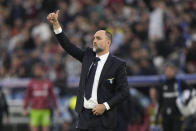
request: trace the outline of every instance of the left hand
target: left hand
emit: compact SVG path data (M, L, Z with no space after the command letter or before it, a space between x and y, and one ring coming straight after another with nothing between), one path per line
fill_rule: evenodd
M95 106L92 110L93 114L96 115L101 115L105 112L106 108L104 104L99 104Z

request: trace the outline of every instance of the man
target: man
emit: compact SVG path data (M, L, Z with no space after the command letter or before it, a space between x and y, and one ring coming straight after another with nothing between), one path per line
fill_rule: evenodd
M79 114L79 118L77 123L76 128L81 131L114 131L117 125L117 105L123 102L128 95L128 84L126 76L126 63L118 58L113 56L109 53L110 47L112 40L112 35L108 32L104 30L100 30L95 33L93 43L93 49L88 48L84 51L78 48L73 44L70 41L64 34L59 23L58 18L59 14L59 10L55 13L50 13L47 18L48 20L53 26L54 31L59 42L66 52L67 52L82 63L82 67L76 105L76 110Z
M166 79L162 84L162 85L159 90L159 107L158 112L156 116L156 120L155 123L158 123L158 117L160 113L162 117L162 121L163 129L165 131L180 131L182 127L182 116L176 104L176 100L180 95L185 88L188 88L187 84L183 81L178 79L176 79L177 69L174 64L168 63L170 64L167 64L164 70L164 73L166 77Z
M31 108L30 115L30 121L31 131L37 131L39 130L39 126L42 126L42 131L49 131L50 123L50 117L51 101L51 99L53 103L55 108L57 109L57 105L56 98L53 92L53 84L48 80L44 79L44 73L43 64L39 63L36 63L33 67L33 73L35 77L35 79L31 80L29 84L28 85L25 98L24 105L23 115L26 115L27 113L26 109L28 105L29 104Z

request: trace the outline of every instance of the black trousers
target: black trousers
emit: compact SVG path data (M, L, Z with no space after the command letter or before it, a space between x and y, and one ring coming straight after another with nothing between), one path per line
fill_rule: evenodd
M101 119L102 116L95 116L92 111L92 109L82 109L84 110L80 113L78 122L76 124L76 130L79 131L115 131L115 129L111 129L110 127L110 129L103 126Z
M163 116L163 122L162 123L163 127L163 131L181 131L182 129L182 120L179 118L182 116Z

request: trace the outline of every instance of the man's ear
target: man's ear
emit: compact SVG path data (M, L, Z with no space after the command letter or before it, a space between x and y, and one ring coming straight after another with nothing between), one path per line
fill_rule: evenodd
M108 40L107 43L109 46L110 47L111 46L111 42L112 41Z

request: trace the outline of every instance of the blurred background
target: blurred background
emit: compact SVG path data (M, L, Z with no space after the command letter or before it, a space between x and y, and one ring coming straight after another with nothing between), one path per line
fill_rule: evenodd
M8 117L3 112L3 126L6 131L25 131L29 130L29 115L25 116L22 115L23 106L26 89L33 76L32 72L32 68L36 63L41 62L44 64L45 77L49 79L54 85L54 91L57 98L58 107L60 115L52 115L51 131L68 131L72 129L74 121L77 116L73 110L75 96L77 92L81 67L81 64L63 50L58 43L51 28L46 19L48 14L60 8L60 21L64 32L75 45L83 49L92 45L93 34L100 29L105 29L113 34L113 41L111 47L111 53L127 61L127 71L130 90L130 99L125 105L127 113L123 119L128 126L126 130L133 131L144 131L153 130L152 123L154 114L152 114L150 108L153 100L158 101L156 89L160 86L160 80L164 79L164 67L165 63L173 63L177 68L178 73L177 78L184 80L193 88L195 88L196 78L196 0L0 0L0 89L4 94L7 102L9 114ZM161 121L157 130L162 130ZM183 122L187 119L183 118Z

